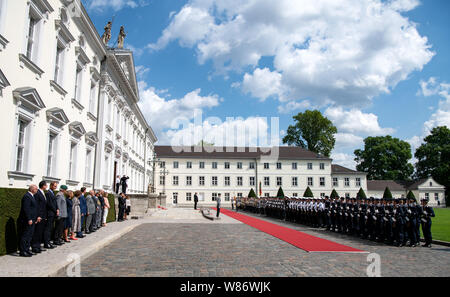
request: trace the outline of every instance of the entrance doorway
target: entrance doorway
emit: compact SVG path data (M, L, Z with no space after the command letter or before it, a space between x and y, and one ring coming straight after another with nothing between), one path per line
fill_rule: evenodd
M177 205L178 203L178 193L173 193L173 205Z
M114 168L113 183L112 183L113 185L112 188L114 192L116 188L116 183L117 169L117 165L118 165L117 161L114 161Z

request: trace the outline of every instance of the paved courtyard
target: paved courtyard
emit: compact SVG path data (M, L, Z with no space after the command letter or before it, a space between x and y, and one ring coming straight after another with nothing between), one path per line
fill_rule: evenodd
M368 254L326 253L308 253L276 238L227 217L218 222L201 221L196 214L195 219L175 221L167 219L141 225L105 247L99 252L82 261L81 266L81 276L162 276L199 277L232 276L236 277L269 276L366 276ZM432 249L420 248L396 248L346 236L308 228L275 220L267 219L273 222L372 253L378 253L381 257L381 276L450 276L450 248L435 245ZM178 210L178 212L191 214L192 210ZM59 275L66 275L62 270Z

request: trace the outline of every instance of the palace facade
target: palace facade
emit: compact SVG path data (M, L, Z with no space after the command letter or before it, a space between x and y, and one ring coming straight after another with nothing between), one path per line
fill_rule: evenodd
M0 187L22 188L42 180L59 182L73 188L85 187L112 191L116 175L129 175L129 193L146 193L153 173L148 161L153 154L153 147L157 139L138 107L139 96L132 51L110 48L104 44L83 6L79 0L0 0L0 121L2 128L2 145L0 157Z

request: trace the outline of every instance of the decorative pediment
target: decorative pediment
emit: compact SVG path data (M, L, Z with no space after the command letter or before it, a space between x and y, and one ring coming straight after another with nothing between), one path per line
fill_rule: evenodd
M122 154L122 149L120 147L116 147L115 152L115 156L117 159L121 158Z
M21 87L23 88L18 88L13 91L13 95L20 105L23 105L35 112L36 112L46 107L45 106L45 105L41 98L36 89L29 87Z
M123 162L126 163L129 159L129 154L125 152L124 154L123 152Z
M0 90L8 86L10 86L10 83L9 82L1 70L0 68Z
M47 0L31 0L31 1L39 10L42 14L47 14L53 12L54 10L50 4Z
M55 27L57 31L57 37L65 46L76 40L75 39L73 35L72 35L62 20L55 20Z
M108 140L106 140L105 143L105 152L107 153L111 153L114 149L114 145L112 141Z
M75 49L76 54L78 58L78 62L79 61L84 65L85 65L91 62L89 58L85 52L80 46L76 46Z
M87 132L85 136L86 142L87 144L93 146L98 143L98 138L95 132L88 132L88 134Z
M132 52L127 50L122 50L124 51L115 51L115 55L119 63L120 67L122 70L124 76L128 81L133 91L137 96L138 92L138 88L135 68L133 56Z
M85 136L86 131L83 126L82 123L78 122L74 122L70 124L69 125L69 130L71 135L77 138L81 138L84 134Z
M90 68L90 72L92 76L95 81L99 81L101 77L99 72L95 67L91 66Z
M62 109L58 108L53 108L48 110L47 109L46 115L47 113L47 117L50 123L55 126L60 128L69 123L69 119L68 118Z

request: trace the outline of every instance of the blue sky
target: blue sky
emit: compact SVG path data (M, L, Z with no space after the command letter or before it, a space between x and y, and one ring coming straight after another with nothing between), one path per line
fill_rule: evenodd
M307 109L318 108L338 127L337 143L332 156L337 163L354 168L353 151L362 146L362 139L368 136L389 134L410 142L414 149L435 125L450 125L450 99L449 93L450 46L448 37L450 2L445 0L344 0L340 1L324 0L281 1L258 0L111 0L82 0L101 35L106 22L114 16L113 42L122 24L127 32L125 47L134 50L140 85L142 111L156 132L161 144L169 144L181 138L190 143L204 138L220 144L219 135L231 127L247 127L248 137L234 137L235 144L261 144L262 136L254 132L277 130L282 134L292 122L292 116ZM186 126L172 126L174 117L184 119ZM228 116L236 118L227 123L216 122L208 117L216 117L224 122ZM279 129L271 124L270 117L279 117ZM194 120L194 114L201 110L203 118L201 122ZM267 124L258 116L270 118ZM204 131L204 135L194 134L198 130Z

